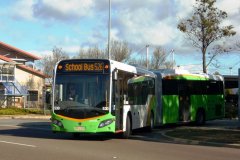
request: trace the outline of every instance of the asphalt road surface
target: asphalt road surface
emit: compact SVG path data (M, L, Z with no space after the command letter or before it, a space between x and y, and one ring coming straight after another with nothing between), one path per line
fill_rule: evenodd
M0 119L0 160L79 160L114 160L112 159L121 160L196 160L239 160L240 154L240 149L219 147L179 144L164 139L161 135L159 129L156 130L152 133L147 133L140 131L136 132L130 139L122 139L113 135L83 135L75 139L69 134L53 134L50 129L50 124L48 120L28 120L10 119L6 120Z

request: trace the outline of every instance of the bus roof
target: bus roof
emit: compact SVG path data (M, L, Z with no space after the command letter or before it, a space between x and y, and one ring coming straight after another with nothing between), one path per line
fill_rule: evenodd
M151 80L151 77L145 76L137 76L139 77L134 77L128 80L128 83L136 83L145 81L150 80Z
M154 73L159 76L161 76L162 79L173 79L184 80L182 79L189 80L211 80L222 81L225 79L220 75L216 75L200 73L196 74L191 73L185 70L181 70L175 69L177 70L167 69L163 69L159 70L153 70L153 74Z
M153 72L146 69L130 65L120 62L112 60L110 60L111 67L111 71L115 70L116 69L123 71L124 71L136 74L145 75L151 77L156 77L156 76Z

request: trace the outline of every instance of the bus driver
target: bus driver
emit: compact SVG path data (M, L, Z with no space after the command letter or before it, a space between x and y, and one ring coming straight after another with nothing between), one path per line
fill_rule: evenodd
M78 95L77 95L75 87L72 85L69 87L69 100L72 101L77 101L78 99Z

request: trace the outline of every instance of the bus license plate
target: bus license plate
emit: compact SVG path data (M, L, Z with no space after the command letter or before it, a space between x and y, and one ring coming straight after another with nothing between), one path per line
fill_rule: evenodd
M85 131L85 127L81 126L76 126L78 127L74 127L74 130L77 131Z

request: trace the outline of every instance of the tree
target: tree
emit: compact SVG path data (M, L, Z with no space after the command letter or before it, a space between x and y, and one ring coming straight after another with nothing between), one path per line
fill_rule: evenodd
M52 51L52 54L47 55L43 56L43 57L40 62L41 67L42 66L44 74L49 75L47 76L52 77L53 73L54 67L58 61L69 58L69 56L61 49L63 48L60 48L54 47Z
M154 49L153 54L150 60L149 67L151 69L159 69L164 66L166 66L165 64L167 56L166 52L163 48L159 47L158 47Z
M191 18L184 20L180 21L178 25L178 29L182 32L186 34L186 38L190 40L191 41L193 46L200 49L202 53L202 57L203 73L207 73L206 55L208 47L214 42L224 37L229 37L235 35L236 33L233 29L233 25L225 26L220 26L221 22L225 19L227 18L227 13L224 11L220 10L214 6L216 2L216 0L196 0L196 6L194 6L194 12Z
M114 60L121 62L126 61L128 60L131 53L131 49L129 49L128 44L127 42L124 42L113 40L111 42L110 55L111 53L111 59ZM91 47L86 50L82 49L80 49L79 54L75 57L73 58L97 58L95 59L102 58L107 58L107 49L103 50L102 50L97 46L93 46L95 47Z
M87 58L92 58L96 59L100 58L104 58L104 51L98 48L100 47L97 46L93 46L95 47L91 47L86 50L82 49L82 47L79 51L79 54L75 57L73 58L78 58L82 59Z
M120 61L118 62L128 61L131 53L131 49L129 47L127 42L118 41L114 40L111 41L111 45L110 52L112 61L113 60Z
M174 64L172 62L168 62L167 60L167 56L168 56L165 49L161 47L156 47L151 55L150 53L149 56L148 69L162 69L167 68L172 69ZM131 65L136 65L140 67L144 67L147 68L146 56L135 56L135 57L131 57L128 62Z

